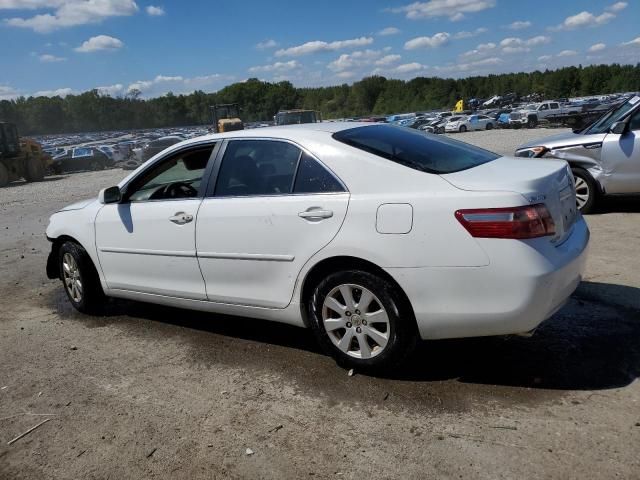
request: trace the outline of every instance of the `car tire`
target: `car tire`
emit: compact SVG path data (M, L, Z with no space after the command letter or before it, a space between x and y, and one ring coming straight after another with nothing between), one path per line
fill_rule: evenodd
M459 132L462 133L463 133L467 131L467 127L464 125L463 125L459 127Z
M307 302L308 317L313 331L323 350L333 357L339 365L348 368L355 368L360 371L383 372L401 364L414 349L418 339L417 327L411 309L396 286L385 279L371 273L359 270L349 270L330 274L316 286ZM361 304L365 295L371 301L360 311ZM342 292L347 292L346 298ZM351 299L347 298L350 293Z
M94 315L102 313L106 300L100 281L99 276L90 257L84 248L75 242L67 241L59 248L58 263L60 275L66 294L74 308L82 313Z
M592 176L584 169L575 166L572 171L574 178L576 192L577 206L581 213L586 214L590 213L594 211L598 193L598 191L596 183Z
M527 121L527 128L536 128L538 124L538 122L537 118L533 117L529 117Z
M5 165L1 162L0 163L0 188L5 186L8 185L9 181L9 173Z
M491 123L488 123L486 126L486 130L492 130L494 127L495 126Z
M38 182L43 180L45 176L45 167L41 159L37 157L30 157L26 160L25 171L25 180L28 182Z

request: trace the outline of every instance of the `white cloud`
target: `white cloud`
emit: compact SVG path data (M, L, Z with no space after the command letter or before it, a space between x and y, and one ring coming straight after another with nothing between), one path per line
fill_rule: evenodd
M405 13L406 18L415 20L420 19L440 17L447 17L452 21L458 21L464 18L465 14L470 13L474 13L491 8L495 7L497 0L429 0L422 2L418 1L408 5L390 10L395 13Z
M487 69L485 68L502 64L503 60L497 57L492 57L467 63L460 63L434 67L435 71L447 73L449 72L466 73L479 73Z
M602 43L598 43L593 45L587 50L592 53L593 53L601 51L605 49L606 48L606 44Z
M249 68L249 72L253 73L260 72L281 72L288 71L299 68L302 66L295 60L285 62L276 62L273 64L260 66L256 66Z
M619 1L607 7L606 10L614 12L618 12L624 10L628 5L628 3L623 1Z
M448 43L450 38L450 34L446 32L440 32L430 37L426 36L418 37L410 40L405 43L404 47L406 50L410 50L422 48L436 48L444 45Z
M39 60L42 62L49 63L53 63L66 61L67 59L63 57L59 57L54 55L48 54L43 54L39 56Z
M195 90L217 88L221 87L224 82L234 80L234 77L217 74L212 74L208 75L192 77L157 75L155 78L148 80L139 80L128 85L123 91L129 92L133 90L139 90L144 97L150 97L162 95L170 91L177 93L190 93Z
M532 26L532 22L528 21L515 21L513 22L507 26L508 29L515 30L519 30L526 29Z
M557 57L565 57L574 56L578 54L578 52L574 50L563 50L557 54Z
M5 85L0 85L0 100L11 100L19 96L20 96L20 92L16 90L12 87Z
M356 51L350 54L343 54L335 60L327 65L328 68L334 71L342 71L364 66L370 65L383 54L381 51L367 49L363 51Z
M423 70L427 68L426 66L416 62L412 62L414 63L409 63L400 65L396 67L393 71L399 73L411 73Z
M69 95L77 93L73 89L69 88L61 88L53 90L44 90L35 92L30 96L37 97L52 97L59 96L64 98Z
M124 93L124 87L122 84L118 83L113 85L107 86L96 87L96 91L97 90L103 95L115 96L119 94Z
M401 30L395 27L386 27L378 32L379 37L380 36L387 36L399 34Z
M380 66L388 66L399 61L402 57L400 55L394 54L390 54L392 55L387 55L375 61L375 65Z
M278 44L275 40L271 39L267 39L267 40L257 43L255 47L260 50L263 50L277 47L279 45Z
M87 53L106 50L111 51L124 47L124 43L117 38L105 35L97 35L99 36L92 37L88 40L82 43L82 45L74 49L76 52Z
M41 0L1 0L0 9L48 9L52 12L38 14L29 18L18 17L10 18L3 20L7 25L20 28L28 28L40 33L47 33L59 29L88 24L99 23L105 19L117 16L129 16L134 14L139 10L135 0L53 0L49 1Z
M614 13L604 12L597 16L590 12L586 11L583 11L577 14L567 17L562 24L550 28L553 30L557 31L564 30L572 30L585 27L596 27L607 23L617 17Z
M529 52L533 47L549 43L552 39L547 36L537 36L527 39L523 39L516 37L511 37L503 39L500 43L500 45L502 52L507 54Z
M481 27L471 31L461 31L456 33L451 37L454 39L462 39L471 38L487 32L488 30L487 28Z
M274 54L277 56L301 56L320 52L333 51L348 48L352 48L364 46L373 43L373 38L369 37L360 37L360 38L338 41L329 42L321 41L313 41L305 43L301 45L279 50Z
M624 42L620 45L625 46L640 46L640 37L638 37L628 42Z
M539 56L537 60L540 61L544 62L552 59L554 57L551 55L541 55L543 56Z
M162 16L166 13L163 7L150 5L146 7L146 11L149 16Z
M492 53L492 51L496 49L497 45L492 42L488 42L490 43L480 44L474 49L466 52L460 55L461 58L470 57L474 57L486 55Z
M337 77L341 79L347 79L352 78L355 76L355 72L348 71L344 71L336 74L336 78Z

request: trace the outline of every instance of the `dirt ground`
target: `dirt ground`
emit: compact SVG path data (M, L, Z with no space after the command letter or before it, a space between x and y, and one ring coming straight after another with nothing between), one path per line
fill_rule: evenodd
M534 337L492 338L424 342L404 370L390 377L349 376L318 350L309 331L247 318L217 316L120 301L112 303L106 316L98 318L78 314L69 306L60 283L46 279L45 263L49 245L43 234L49 215L66 204L97 194L97 189L117 183L127 172L113 170L52 177L38 184L15 183L0 192L0 479L278 478L472 478L476 479L551 478L640 478L640 291L640 198L608 201L600 213L587 217L593 235L586 278L567 306L540 327ZM457 137L507 154L524 139L522 131L471 132ZM6 442L46 419L51 419L12 445Z

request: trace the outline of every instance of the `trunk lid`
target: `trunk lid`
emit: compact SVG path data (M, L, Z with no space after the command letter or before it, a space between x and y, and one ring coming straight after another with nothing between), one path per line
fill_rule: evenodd
M502 157L495 160L464 171L441 175L441 177L457 188L468 191L504 191L520 193L530 204L544 203L554 219L556 233L550 240L558 245L569 235L577 217L577 209L573 176L567 163L554 160Z

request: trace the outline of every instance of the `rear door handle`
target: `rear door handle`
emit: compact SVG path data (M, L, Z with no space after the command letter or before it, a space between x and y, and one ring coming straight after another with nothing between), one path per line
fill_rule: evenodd
M333 212L330 210L325 210L318 208L313 208L313 207L299 213L298 216L305 219L324 219L333 217Z
M193 220L193 216L184 212L176 212L173 217L169 217L169 220L174 223L179 225L183 225L192 221Z

